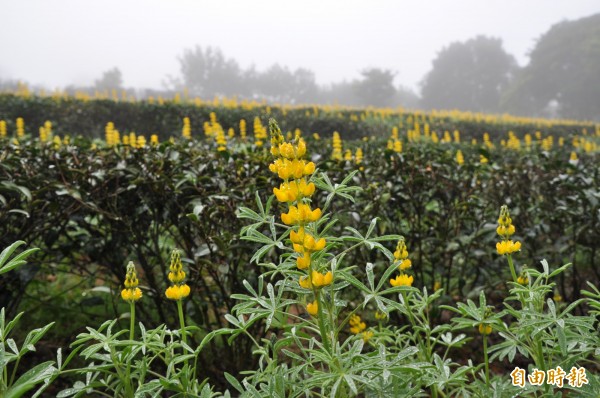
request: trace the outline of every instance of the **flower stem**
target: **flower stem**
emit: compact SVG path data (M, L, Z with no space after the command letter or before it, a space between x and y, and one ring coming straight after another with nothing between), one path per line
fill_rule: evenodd
M129 340L132 341L134 340L134 336L135 316L135 305L134 301L130 301L130 333ZM127 363L126 374L126 380L129 381L131 380L130 373L131 375L131 359L126 359ZM130 345L129 348L132 349L132 345Z
M130 340L134 340L134 336L135 332L134 330L135 324L135 305L134 301L131 301L130 304Z
M185 322L183 312L182 304L181 300L178 300L177 302L179 318L180 322L180 331L182 338L183 343L187 344L185 328Z
M318 308L317 313L318 311L318 323L321 336L323 343L325 347L326 351L333 355L333 354L327 333L326 327L325 326L324 317L320 292L318 289L315 289L315 294Z
M178 313L180 322L180 333L182 337L182 341L186 346L187 344L187 340L185 328L185 323L183 311L182 300L177 300ZM182 347L183 353L185 356L186 354L186 349ZM185 366L189 365L188 364L187 358L184 362Z
M517 283L518 278L517 277L515 269L512 258L513 257L509 254L507 254L507 258L511 273L513 280L513 282Z
M488 352L487 335L483 335L483 352L484 356L485 368L486 386L489 388L490 387L489 366Z

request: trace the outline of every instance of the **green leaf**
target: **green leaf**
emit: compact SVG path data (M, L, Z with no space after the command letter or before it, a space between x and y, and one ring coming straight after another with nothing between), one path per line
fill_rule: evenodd
M238 392L243 393L244 393L245 389L243 387L236 378L227 372L224 372L224 375L227 380L231 386L232 385Z
M55 375L58 371L54 366L54 361L49 361L37 365L22 375L11 387L6 393L5 398L19 398L32 389L38 384Z

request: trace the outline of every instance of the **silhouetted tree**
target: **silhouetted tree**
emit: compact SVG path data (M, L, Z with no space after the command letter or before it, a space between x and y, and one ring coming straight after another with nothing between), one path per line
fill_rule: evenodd
M395 93L393 98L391 101L392 106L401 106L407 108L416 108L420 106L420 97L412 90L406 87L399 86Z
M370 105L380 107L389 106L396 92L396 90L393 84L395 73L389 70L385 70L377 68L371 68L361 71L362 80L359 80L355 85L356 96L361 100L362 105Z
M94 88L100 91L121 90L123 86L122 72L116 67L113 68L104 72L101 78L94 81Z
M499 110L499 104L502 91L510 82L517 68L515 58L503 50L501 39L479 36L464 42L455 42L442 49L433 62L433 69L427 74L422 82L422 104L425 108L450 109L459 109L476 111L495 112Z
M209 47L204 50L198 45L193 50L189 49L185 50L183 56L179 58L182 82L175 82L175 85L182 85L189 90L190 94L201 96L207 98L217 95L222 96L232 96L238 94L244 94L240 92L241 71L237 62L233 59L229 59L224 56L220 49Z
M512 113L542 115L549 105L557 104L560 117L577 118L584 118L600 120L600 42L600 13L574 21L565 21L552 26L538 41L530 56L530 62L518 75L514 83L503 97L503 108Z

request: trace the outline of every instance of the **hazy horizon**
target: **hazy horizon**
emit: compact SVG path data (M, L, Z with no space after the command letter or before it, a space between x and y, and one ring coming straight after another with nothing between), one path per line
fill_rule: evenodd
M72 85L90 86L113 66L121 70L125 87L161 89L167 76L179 77L178 57L195 45L219 47L227 58L235 58L244 70L252 65L261 71L276 63L291 69L304 68L313 71L320 85L358 78L361 70L372 66L397 71L395 83L419 92L419 82L430 69L432 61L440 50L454 41L463 41L481 35L501 38L506 51L514 56L521 67L528 62L527 54L534 46L538 38L558 22L582 18L600 12L600 2L588 0L566 2L537 0L524 3L513 1L412 2L382 1L365 4L355 0L342 3L309 1L292 3L270 0L244 2L188 1L114 1L93 2L29 0L3 3L3 22L0 27L0 80L20 80L52 89Z

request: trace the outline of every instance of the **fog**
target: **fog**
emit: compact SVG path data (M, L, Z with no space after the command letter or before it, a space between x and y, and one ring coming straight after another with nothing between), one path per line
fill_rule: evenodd
M276 64L293 72L299 69L313 72L315 83L323 88L333 83L360 81L366 71L373 67L393 74L393 84L417 95L421 94L424 78L432 68L432 61L451 43L468 41L480 35L501 40L502 49L514 58L516 67L526 66L529 61L528 55L538 40L552 25L565 20L575 20L600 12L598 0L473 1L467 0L457 2L441 1L309 1L297 2L269 0L259 1L116 1L36 0L14 1L3 0L1 4L0 45L0 81L21 80L50 89L69 86L90 86L115 66L121 74L123 85L128 88L173 89L177 79L182 83L181 60L185 53L197 47L219 49L226 59L235 60L241 72L251 70L263 73Z

